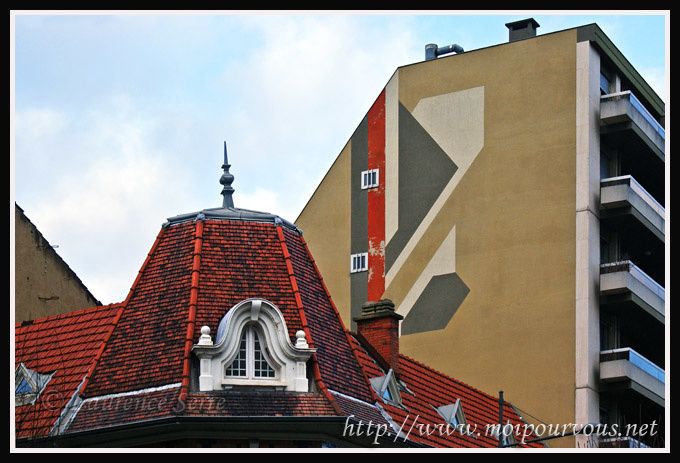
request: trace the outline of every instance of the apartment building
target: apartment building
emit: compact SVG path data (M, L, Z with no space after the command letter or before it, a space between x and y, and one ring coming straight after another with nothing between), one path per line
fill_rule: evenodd
M360 315L363 302L390 298L404 319L401 326L401 351L494 395L500 390L521 410L546 423L658 424L656 436L608 439L565 438L548 442L552 446L654 446L663 445L665 390L665 104L595 23L548 34L537 34L538 22L529 19L508 24L509 42L466 52L463 45L427 45L425 61L398 68L348 141L297 220L342 317L348 325Z

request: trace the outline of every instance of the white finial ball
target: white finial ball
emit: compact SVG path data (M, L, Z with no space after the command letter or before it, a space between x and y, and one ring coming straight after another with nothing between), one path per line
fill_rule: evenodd
M204 335L210 335L210 331L211 331L209 327L207 326L202 326L201 330L201 334Z
M306 335L304 331L300 330L296 332L296 342L295 347L301 349L305 349L309 348L309 346L306 340Z

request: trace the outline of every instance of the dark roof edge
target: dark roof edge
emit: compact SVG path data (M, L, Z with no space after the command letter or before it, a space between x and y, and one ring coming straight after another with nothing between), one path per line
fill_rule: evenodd
M340 446L357 446L366 447L372 444L373 437L343 436L342 431L349 418L342 416L271 416L263 417L233 416L210 417L179 416L141 421L121 425L80 431L36 439L24 438L16 440L16 447L113 447L146 445L175 439L190 438L241 439L245 438L280 439L285 437L303 440L329 440ZM387 447L423 447L423 445L410 441L395 440L385 436L379 440Z
M47 245L46 247L60 263L64 266L66 270L76 281L87 294L95 303L94 306L103 306L102 302L94 296L78 276L57 252L33 222L28 217L23 210L15 201L15 208L19 211L21 216L29 223Z
M665 115L665 104L663 101L609 38L599 26L595 23L577 27L577 42L590 41L622 72L624 76L636 89L636 96L644 98L655 112L656 112L663 118Z
M269 213L229 207L230 208L212 208L190 213L182 214L168 218L163 227L194 220L230 220L248 222L270 223L283 226L301 235L303 234L302 230L292 223L284 219L277 215Z

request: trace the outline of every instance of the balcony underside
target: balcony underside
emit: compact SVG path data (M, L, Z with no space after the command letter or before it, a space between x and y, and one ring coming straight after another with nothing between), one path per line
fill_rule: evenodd
M648 113L630 92L623 92L619 94L603 96L600 106L601 132L622 134L626 133L635 137L663 161L665 157L665 134L663 128Z
M600 363L600 388L601 392L622 391L626 390L634 392L662 407L665 405L665 383L647 373L628 360L613 360Z
M605 304L612 304L620 302L626 302L635 305L660 322L664 324L665 314L665 291L653 283L651 278L639 275L639 268L632 271L621 270L607 273L600 274L600 295L601 301Z
M626 229L633 227L633 231L641 231L639 225L643 226L646 230L652 234L663 244L665 237L664 233L665 221L665 212L661 206L633 180L636 184L635 189L626 183L610 184L603 180L601 190L601 218L605 220L610 219L622 219Z

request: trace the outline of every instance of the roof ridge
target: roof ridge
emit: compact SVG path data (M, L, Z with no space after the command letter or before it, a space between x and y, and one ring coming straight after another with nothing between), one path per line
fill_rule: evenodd
M39 324L55 321L72 317L76 317L84 315L89 312L93 312L104 309L109 308L109 309L124 303L122 302L113 303L97 305L57 314L49 315L33 319L21 321L22 322L15 322L15 329L20 328L25 328Z
M329 291L321 273L304 238L301 234L300 239L306 252L313 266L331 306L335 313L337 319L344 333L352 354L355 359L373 400L378 401L378 397L374 390L366 373L357 354L356 349L350 338L352 336L346 327ZM357 339L357 344L361 345L358 340Z
M80 386L76 393L80 396L83 396L89 383L112 335L123 313L133 294L140 279L150 260L152 255L156 250L165 230L161 228L135 279L125 300L121 303L115 316L111 323L111 327L109 331L102 342L100 347L95 356L90 367L86 373Z
M197 218L195 227L193 256L191 274L191 281L189 307L183 359L182 378L178 401L181 403L185 401L187 396L190 380L190 359L191 349L193 345L193 337L195 329L196 312L198 299L199 283L201 260L201 255L203 242L204 220Z
M314 348L313 340L307 322L302 301L294 272L291 256L286 243L284 233L280 224L276 224L276 231L281 247L286 265L297 308L300 316L302 328L305 334L310 347ZM320 370L318 359L316 353L312 353L312 366L314 378L323 394L336 412L341 416L345 414L333 396L323 380Z

